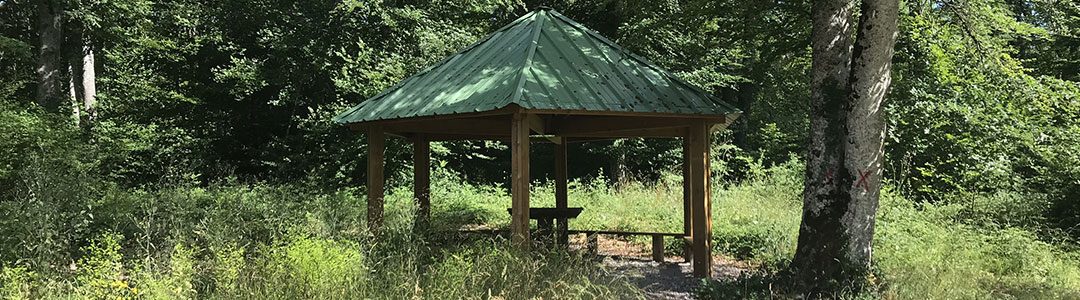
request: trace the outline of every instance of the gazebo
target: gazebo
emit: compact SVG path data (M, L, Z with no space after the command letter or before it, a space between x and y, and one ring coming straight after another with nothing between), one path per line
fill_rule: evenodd
M516 247L529 248L530 144L534 142L554 143L555 149L556 208L567 208L567 143L633 137L684 138L684 230L682 234L691 245L694 276L711 276L711 224L709 158L710 133L730 124L740 113L737 109L638 56L631 53L595 32L549 8L542 8L525 15L470 46L335 117L334 121L366 133L368 145L367 180L368 222L374 231L381 226L383 217L385 136L389 134L411 140L414 144L414 193L420 218L427 218L430 208L430 141L497 140L509 142L511 150L511 240ZM566 232L566 219L559 219L557 228Z

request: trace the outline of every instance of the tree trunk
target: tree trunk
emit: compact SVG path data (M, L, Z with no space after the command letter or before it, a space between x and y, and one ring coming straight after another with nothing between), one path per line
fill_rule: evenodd
M82 98L82 117L81 124L85 127L91 127L96 119L96 75L94 49L85 34L82 37L82 72L81 76Z
M807 163L803 216L796 254L792 264L797 289L813 298L836 288L858 287L869 270L875 217L879 197L882 169L884 126L882 105L890 80L890 68L897 27L898 0L865 0L861 1L859 26L853 50L851 40L852 1L815 1L813 8L811 126L811 140Z
M78 103L80 98L77 91L75 82L76 78L73 74L75 74L74 64L68 64L67 67L66 74L69 76L66 76L66 80L68 88L68 96L69 100L68 102L72 109L71 113L71 117L74 122L79 126L80 116L81 116L80 109L80 104Z
M846 131L846 114L842 107L849 70L852 25L848 22L852 19L853 6L850 1L840 0L814 1L812 8L812 70L810 114L811 128L806 167L802 222L799 233L798 244L792 266L797 275L796 286L798 290L807 292L819 282L835 277L836 267L831 259L842 245L839 235L841 230L840 217L843 213L842 203L838 203L842 197L836 174L841 169L844 152L841 143Z
M47 110L53 112L59 111L60 104L64 102L64 82L62 74L65 66L61 49L63 39L62 28L62 10L59 3L54 0L38 0L36 4L37 8L37 28L40 41L38 63L36 72L38 76L37 102Z
M845 150L847 158L845 162L847 169L860 171L857 175L849 178L855 182L850 186L852 202L849 206L846 223L856 224L862 230L857 230L858 235L853 235L848 245L853 257L869 266L872 252L872 239L874 231L874 220L878 206L883 169L885 127L884 112L884 100L891 82L891 66L897 34L898 12L898 0L864 0L861 6L861 17L856 44L853 51L851 76L849 80L848 113L848 134Z
M724 91L724 98L730 103L737 103L738 107L743 112L735 122L734 127L732 143L741 149L746 150L750 149L748 137L751 129L750 123L753 103L756 97L757 87L754 83L743 82L739 84L735 90L728 89Z

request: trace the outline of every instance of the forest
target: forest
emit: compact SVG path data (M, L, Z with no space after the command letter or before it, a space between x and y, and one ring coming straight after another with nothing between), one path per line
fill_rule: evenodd
M365 224L366 143L364 134L332 122L331 118L541 6L549 6L743 111L735 123L712 137L712 251L740 271L694 282L689 296L701 299L792 298L799 292L788 284L799 238L812 128L812 1L744 0L309 0L0 0L0 297L7 299L109 299L482 298L633 299L658 297L650 287L592 257L569 251L517 251L503 239L444 234L462 227L507 228L511 153L507 144L488 140L432 143L431 225L413 227L411 143L389 137L386 147L386 225L375 235ZM871 269L856 284L840 285L819 298L873 299L1080 299L1080 2L1073 0L902 0L899 7L889 89L884 97L884 159ZM676 232L681 229L682 143L677 139L631 138L573 144L569 148L570 204L586 208L570 229ZM552 165L532 165L534 207L553 205ZM534 161L551 161L553 148L537 145L531 150ZM617 242L644 247L648 240L631 238ZM681 253L679 241L667 245L669 255Z

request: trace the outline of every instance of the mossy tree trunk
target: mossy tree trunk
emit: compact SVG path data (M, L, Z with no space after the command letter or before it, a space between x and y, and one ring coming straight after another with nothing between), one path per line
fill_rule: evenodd
M813 6L811 124L810 144L807 162L803 215L796 254L792 264L797 290L812 297L823 295L836 288L857 287L863 283L870 266L875 217L881 185L884 129L883 101L890 82L891 61L897 32L898 0L862 0L857 30L852 44L854 2L839 0L815 1Z

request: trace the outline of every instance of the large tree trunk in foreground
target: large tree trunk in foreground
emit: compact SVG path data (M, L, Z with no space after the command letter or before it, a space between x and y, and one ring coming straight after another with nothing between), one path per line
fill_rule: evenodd
M853 49L851 39L852 1L815 1L813 8L813 51L811 113L811 139L807 164L803 216L796 254L792 264L796 277L796 289L812 296L864 282L870 265L875 217L878 204L882 171L884 125L882 103L890 82L890 69L897 28L898 0L862 0L857 35Z
M64 37L62 33L62 9L57 0L37 0L37 29L40 41L38 63L36 72L38 76L38 83L36 99L39 104L49 111L55 112L59 110L61 103L65 103L63 71L66 67L63 58L61 48Z

